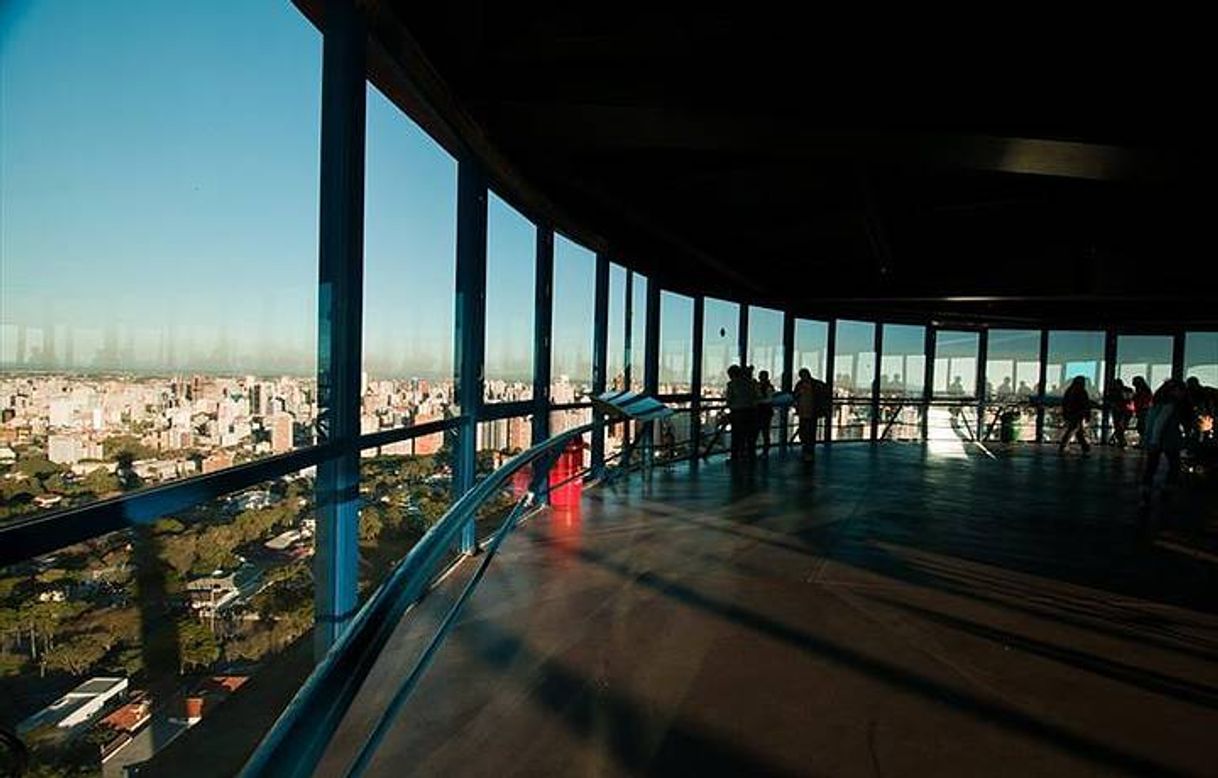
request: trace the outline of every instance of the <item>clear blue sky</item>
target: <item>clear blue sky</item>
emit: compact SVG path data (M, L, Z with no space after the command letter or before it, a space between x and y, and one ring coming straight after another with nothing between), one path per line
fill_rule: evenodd
M48 367L312 372L315 367L321 37L289 2L121 0L103 2L0 2L0 363ZM375 375L450 375L452 368L456 162L371 87L367 110L365 368ZM507 207L490 210L487 362L506 377L528 375L532 357L533 227ZM590 362L592 254L559 242L555 287L572 291L556 305L555 324L582 328L556 339L578 367Z

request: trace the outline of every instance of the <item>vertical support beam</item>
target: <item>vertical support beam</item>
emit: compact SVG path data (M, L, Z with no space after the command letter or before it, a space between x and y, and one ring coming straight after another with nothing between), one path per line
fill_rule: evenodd
M1177 380L1183 381L1185 378L1185 360L1186 338L1186 330L1180 329L1173 332L1172 373L1172 377Z
M554 236L552 228L538 225L536 232L535 255L535 281L533 361L534 368L532 441L534 445L546 441L550 435L550 401L552 341L553 256Z
M1101 378L1102 384L1099 388L1100 392L1102 409L1101 414L1101 428L1100 445L1106 445L1110 437L1110 409L1106 399L1107 391L1115 377L1115 373L1117 354L1117 333L1109 328L1105 333L1104 358L1104 367Z
M354 444L360 434L361 394L365 113L365 24L353 1L329 3L324 21L319 230L318 389L318 443L338 445L341 454L318 465L316 484L317 526L314 563L315 585L315 659L320 660L346 628L358 606L359 453Z
M658 283L653 280L648 282L646 301L646 318L644 373L644 391L648 394L654 396L658 394L658 387L660 352L659 346L660 332L661 291ZM649 422L645 426L643 443L645 447L645 463L649 468L653 460L656 435L653 422Z
M937 330L933 323L929 323L925 329L924 340L924 351L925 355L924 370L924 379L922 409L922 429L921 436L923 441L929 440L929 417L931 404L933 400L935 373L935 351Z
M780 390L785 393L791 392L794 384L794 343L796 319L789 311L784 311L782 342L782 370ZM789 408L784 407L781 411L779 430L780 442L779 450L781 455L786 453L790 432L790 417Z
M1040 331L1039 366L1039 375L1036 400L1037 404L1036 427L1036 440L1039 444L1044 442L1045 405L1047 376L1047 364L1049 341L1049 332L1046 328Z
M627 270L626 274L624 294L624 345L623 374L625 389L637 391L638 387L632 382L634 373L633 366L634 359L632 338L633 330L633 294L634 274L632 270Z
M455 350L455 380L456 400L463 422L459 430L454 460L454 500L473 488L476 477L476 439L484 392L485 310L487 220L487 187L484 173L475 161L463 160L459 164L458 175ZM472 518L462 532L461 551L472 554L476 549L475 527Z
M738 322L738 364L745 367L748 363L749 311L749 304L742 303L739 307Z
M826 422L826 428L824 438L826 444L832 441L836 409L835 390L836 373L835 369L836 353L837 318L828 319L826 350L826 372L825 379L830 399L830 412Z
M977 393L975 435L979 442L983 440L986 427L985 422L985 412L987 396L988 329L982 328L979 334L975 384Z
M880 365L883 346L883 324L878 321L874 323L873 345L874 350L873 375L871 385L871 428L870 437L872 441L877 441L880 419L880 400L879 396L880 384Z
M598 253L596 257L594 314L592 351L593 363L592 392L594 396L606 391L607 377L609 298L609 259L604 254ZM593 420L597 425L592 436L591 455L591 467L593 476L598 478L603 474L605 441L604 416L601 412L593 410Z
M700 460L702 425L701 415L702 401L704 330L704 314L705 296L697 295L693 299L691 392L689 433L691 444L691 463L694 468L698 467Z

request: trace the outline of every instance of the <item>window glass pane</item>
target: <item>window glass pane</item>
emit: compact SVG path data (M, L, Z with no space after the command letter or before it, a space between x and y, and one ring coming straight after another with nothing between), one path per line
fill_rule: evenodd
M184 760L207 750L209 771L227 775L240 771L242 756L252 750L288 697L257 687L259 678L275 678L274 687L297 689L312 666L310 633L314 620L312 561L315 526L313 468L214 500L26 562L0 569L0 616L8 632L0 659L0 715L32 747L37 775L102 775L101 754L107 752L106 775L123 775L125 766L150 759L154 773L172 775ZM98 703L105 713L91 716L75 701L63 704L73 690Z
M1088 392L1095 399L1100 398L1104 365L1104 332L1054 330L1049 333L1046 380L1048 385L1046 392L1047 397L1060 398L1073 377L1081 376L1085 379Z
M528 400L532 397L536 231L532 223L492 192L488 198L485 362L485 399L491 402Z
M59 4L25 3L3 14L0 129L0 447L17 459L0 492L0 518L82 504L139 484L154 484L309 444L313 440L316 360L318 183L321 37L290 3L236 5L223 25L210 3L143 3L137 14L114 3ZM185 49L178 31L190 31Z
M920 326L885 324L882 337L883 353L880 366L880 391L882 396L921 398L925 380L925 328Z
M979 345L979 334L975 332L951 330L938 330L935 335L934 397L949 399L971 398L976 396L977 356Z
M1040 357L1040 332L1036 330L993 329L988 332L986 370L987 398L1000 401L1027 399L1036 396L1039 379Z
M1141 336L1119 335L1117 339L1116 361L1114 377L1120 379L1128 387L1132 387L1132 379L1139 376L1146 380L1153 390L1171 377L1172 369L1173 337L1169 336Z
M367 110L363 348L364 385L361 432L443 419L452 396L455 279L456 190L457 162L373 87L368 85Z
M795 324L794 369L797 375L800 368L807 368L815 378L825 381L828 338L828 322L813 320L797 319ZM794 375L792 379L793 384L797 379Z
M867 322L839 320L837 324L835 349L834 382L833 390L836 397L871 397L876 368L874 344L874 324Z
M692 350L693 302L692 298L669 292L661 292L661 351L659 385L659 394L685 394L689 392L692 378Z
M646 304L648 285L647 277L634 272L631 287L631 339L629 360L631 379L630 388L636 391L642 391L644 387L646 358Z
M778 387L782 385L783 345L782 338L783 312L751 305L749 309L749 321L747 363L755 366L754 376L759 377L761 371L769 371L771 383Z
M609 270L609 293L607 339L606 387L611 390L621 390L626 388L624 375L625 365L625 345L624 341L625 329L625 286L626 270L620 266L611 263Z
M593 312L595 304L595 254L560 235L555 235L551 370L551 402L562 403L584 401L591 388L592 370Z
M1184 375L1186 379L1190 377L1197 377L1202 384L1208 386L1218 386L1218 332L1190 332L1186 334L1184 361Z
M739 356L738 346L739 308L738 304L707 297L704 303L702 395L708 397L722 397L727 383L727 367L738 362Z

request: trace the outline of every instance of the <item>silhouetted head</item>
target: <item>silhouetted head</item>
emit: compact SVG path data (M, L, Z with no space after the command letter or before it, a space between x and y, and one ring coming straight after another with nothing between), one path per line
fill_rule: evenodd
M798 373L799 378L802 380L811 380L811 375L809 369L805 368L801 368Z
M734 364L728 367L727 372L729 378L738 378L741 374L741 370L740 366Z
M1149 389L1149 386L1146 381L1142 376L1136 376L1132 379L1132 383L1135 388L1144 388Z
M770 378L770 375L768 371L762 369L758 375L759 380L763 382L768 382Z
M1086 381L1085 377L1081 376L1075 376L1072 380L1070 385L1074 387L1085 388Z
M1187 379L1185 384L1189 392L1195 392L1201 389L1201 385L1199 380L1196 376L1192 376Z

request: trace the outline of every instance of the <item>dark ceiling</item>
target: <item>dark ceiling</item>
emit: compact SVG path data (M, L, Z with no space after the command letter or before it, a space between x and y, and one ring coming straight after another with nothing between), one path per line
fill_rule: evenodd
M1168 55L1149 53L1095 27L1087 40L1109 40L1108 47L1089 46L1044 20L1031 19L1004 39L948 30L930 38L892 20L883 32L870 20L803 19L740 3L731 13L580 3L552 8L457 1L370 3L373 77L383 89L456 150L482 157L498 187L529 214L544 219L675 289L772 304L811 314L923 316L962 320L1032 319L1093 325L1218 320L1206 191L1209 133L1201 54L1181 38Z

